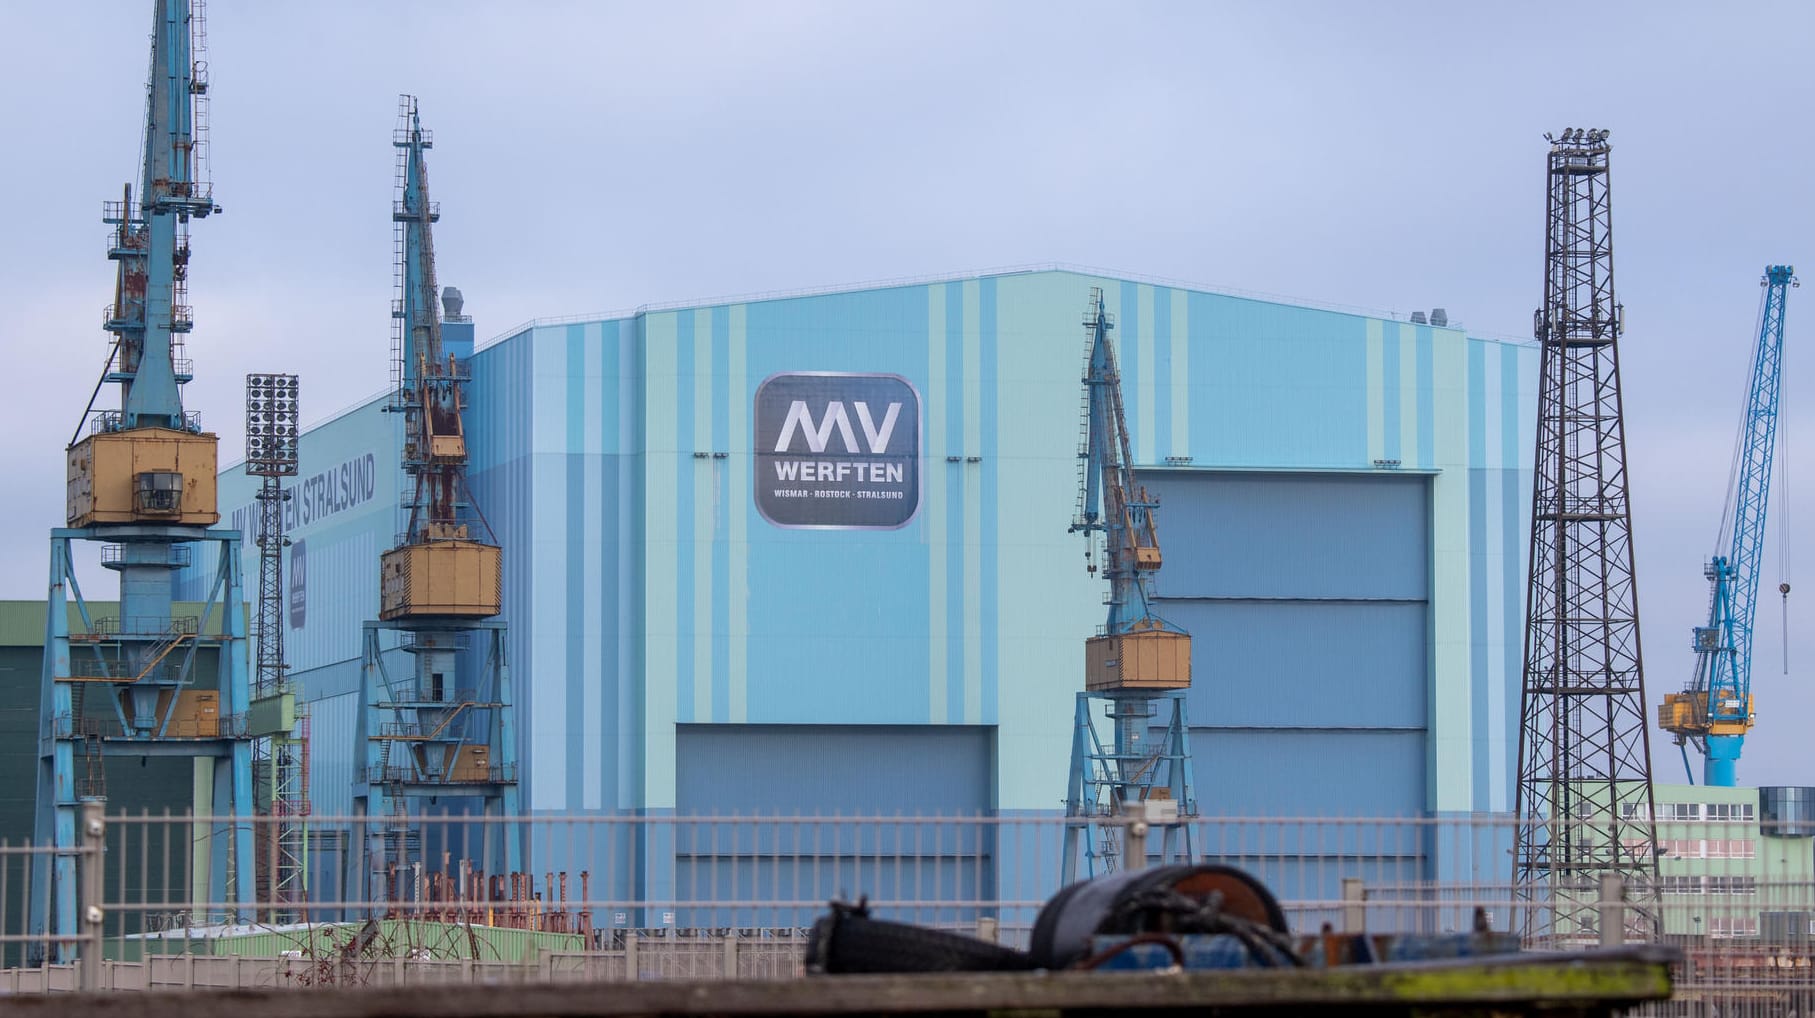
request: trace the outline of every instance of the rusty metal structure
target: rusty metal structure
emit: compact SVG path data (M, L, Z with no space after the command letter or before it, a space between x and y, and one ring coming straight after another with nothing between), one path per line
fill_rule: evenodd
M1608 131L1573 129L1548 139L1544 299L1533 321L1541 358L1521 711L1514 882L1524 906L1520 920L1527 935L1578 938L1599 936L1597 902L1604 877L1618 877L1638 907L1627 912L1632 935L1650 932L1647 905L1657 894L1648 721L1642 669L1617 344L1624 318L1614 290Z

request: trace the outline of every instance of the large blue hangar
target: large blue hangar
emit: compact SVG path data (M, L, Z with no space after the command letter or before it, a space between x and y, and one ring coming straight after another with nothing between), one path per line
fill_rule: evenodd
M1195 636L1190 737L1205 815L1433 816L1511 808L1537 349L1436 326L1060 269L641 311L628 317L533 324L471 353L472 489L503 547L524 807L539 815L1061 813L1084 641L1103 620L1102 583L1085 571L1084 540L1067 533L1077 499L1085 300L1099 286L1114 317L1134 460L1161 500L1160 611ZM312 707L311 790L318 815L350 809L362 623L378 615L377 558L399 531L399 422L375 400L308 431L291 513L290 661ZM868 479L821 474L837 453L864 447L897 468ZM221 473L222 509L250 528L253 481L235 467ZM847 502L790 500L801 472L852 489ZM782 427L825 456L777 457L767 439ZM448 322L451 349L470 350L470 322Z

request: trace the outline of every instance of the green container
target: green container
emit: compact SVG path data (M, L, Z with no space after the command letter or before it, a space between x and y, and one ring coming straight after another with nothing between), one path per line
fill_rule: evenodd
M523 962L551 953L576 953L586 949L582 935L442 922L392 919L381 922L376 937L356 956L362 960L397 958ZM206 955L274 959L288 956L315 959L338 957L364 928L363 922L272 927L219 927L113 939L103 949L107 960L138 961L149 955Z

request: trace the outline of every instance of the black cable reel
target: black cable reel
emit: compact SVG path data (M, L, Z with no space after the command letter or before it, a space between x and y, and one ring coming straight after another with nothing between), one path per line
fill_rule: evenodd
M1276 899L1264 886L1240 869L1216 864L1181 864L1118 872L1064 887L1041 908L1025 953L954 932L872 918L865 899L853 904L833 902L830 913L816 922L808 938L806 968L814 974L1018 971L1094 968L1135 944L1160 942L1180 965L1184 957L1176 938L1191 935L1230 935L1242 944L1252 965L1266 967L1303 965L1291 946L1286 919ZM1125 938L1098 953L1098 937Z

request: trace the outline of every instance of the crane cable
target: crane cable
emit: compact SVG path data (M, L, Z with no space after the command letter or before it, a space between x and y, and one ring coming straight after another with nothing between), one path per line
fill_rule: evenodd
M1788 522L1790 516L1789 431L1782 408L1784 404L1780 400L1780 407L1777 436L1779 443L1777 462L1778 471L1777 490L1779 509L1776 518L1777 535L1779 539L1779 563L1781 606L1781 623L1783 651L1783 674L1788 675L1789 635L1787 600L1791 589L1791 560L1790 529Z

